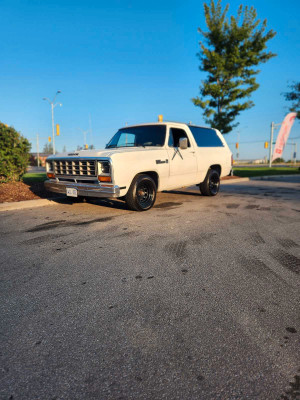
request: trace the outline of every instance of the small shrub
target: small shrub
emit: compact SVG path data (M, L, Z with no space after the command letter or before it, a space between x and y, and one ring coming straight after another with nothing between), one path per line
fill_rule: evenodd
M31 148L30 142L19 133L15 129L4 124L0 122L0 182L18 181L26 171L28 165L29 157L29 152Z

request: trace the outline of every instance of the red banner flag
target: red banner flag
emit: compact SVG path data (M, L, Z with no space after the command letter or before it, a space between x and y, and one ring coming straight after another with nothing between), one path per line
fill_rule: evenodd
M295 112L290 112L285 118L282 124L278 135L277 138L274 150L272 160L273 161L276 159L281 157L286 143L288 139L290 131L296 117L297 113Z

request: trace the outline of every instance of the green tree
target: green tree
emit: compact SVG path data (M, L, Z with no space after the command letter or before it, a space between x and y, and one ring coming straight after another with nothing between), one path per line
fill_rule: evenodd
M285 163L285 160L282 158L278 158L274 160L273 163L273 164L276 163Z
M300 119L300 82L294 82L288 86L290 89L290 91L285 93L284 94L286 100L289 101L293 102L289 110L292 112L297 112L297 118Z
M43 153L48 154L53 154L53 147L51 143L46 143L43 148Z
M19 180L26 171L28 164L29 160L31 145L27 139L25 138L12 127L8 127L8 126L0 122L0 182L3 182Z
M260 86L256 81L256 76L259 71L255 67L276 55L266 51L266 42L277 34L272 30L266 31L267 20L261 23L254 8L241 5L238 9L237 17L232 16L228 20L227 15L229 4L222 10L221 0L215 1L211 0L210 5L204 2L204 9L207 31L198 28L198 32L202 35L198 56L200 60L200 70L209 74L200 87L200 96L192 99L194 105L201 108L206 122L212 127L218 129L224 134L229 132L239 124L234 122L241 111L251 108L255 105L248 97Z

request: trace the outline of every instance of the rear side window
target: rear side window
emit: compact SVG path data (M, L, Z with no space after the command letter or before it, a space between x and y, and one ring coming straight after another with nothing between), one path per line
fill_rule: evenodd
M191 131L194 137L198 147L222 147L224 146L221 140L213 129L197 127L195 126L188 126Z

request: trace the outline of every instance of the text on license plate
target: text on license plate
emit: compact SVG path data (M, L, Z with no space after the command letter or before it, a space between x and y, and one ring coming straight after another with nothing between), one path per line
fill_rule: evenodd
M71 188L67 188L66 191L67 196L74 197L78 197L78 193L77 189Z

